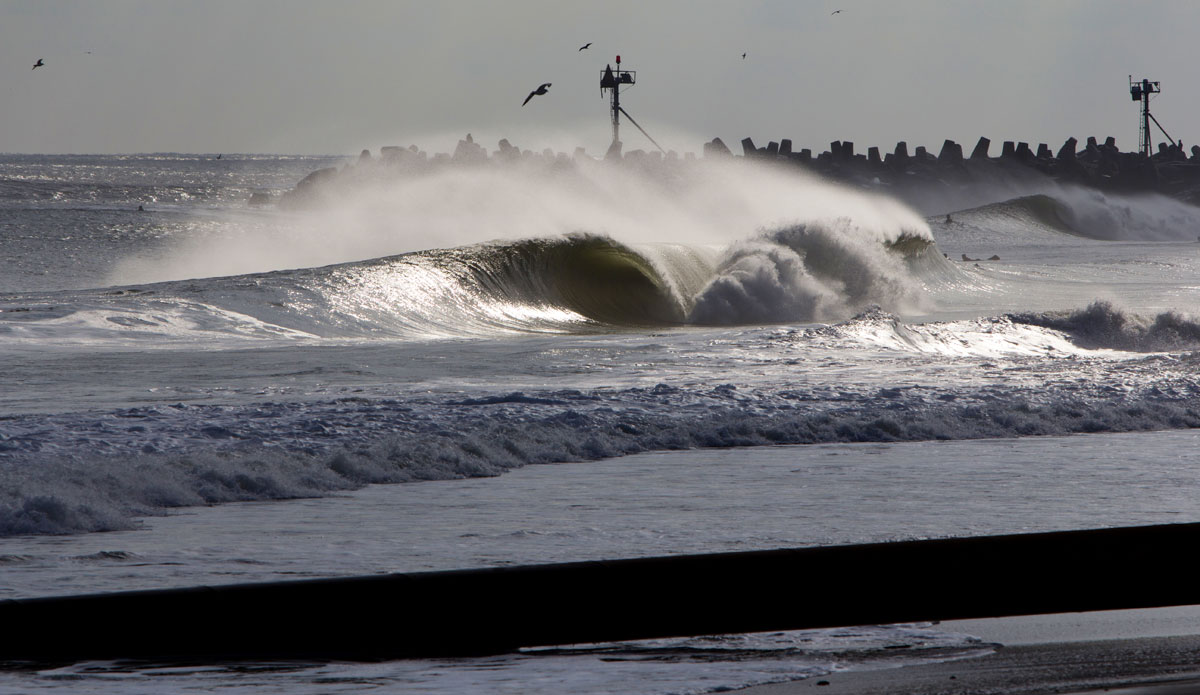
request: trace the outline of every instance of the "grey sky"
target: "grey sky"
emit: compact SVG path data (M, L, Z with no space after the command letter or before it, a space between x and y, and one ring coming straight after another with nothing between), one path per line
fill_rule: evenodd
M1056 149L1067 136L1114 135L1124 150L1137 147L1137 105L1128 97L1128 74L1163 81L1152 110L1172 135L1189 145L1200 140L1192 125L1200 108L1200 78L1196 70L1200 3L1054 0L925 1L879 0L671 0L579 2L565 0L449 1L421 0L0 0L0 152L228 152L351 153L394 143L447 151L467 131L492 149L501 136L524 148L602 151L609 138L607 112L598 87L601 69L619 52L627 69L638 70L638 84L623 95L623 105L664 147L699 152L702 142L718 135L732 146L748 134L761 143L790 136L797 147L825 148L836 138L890 149L898 139L935 148L947 137L971 147L980 134L1000 140L1046 141ZM553 83L550 93L520 107L525 96L543 82ZM632 128L622 132L628 148L650 146ZM30 70L39 57L46 67Z

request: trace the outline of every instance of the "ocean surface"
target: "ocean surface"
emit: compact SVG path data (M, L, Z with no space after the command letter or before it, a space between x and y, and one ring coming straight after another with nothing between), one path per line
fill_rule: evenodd
M642 166L452 166L418 177L360 171L349 184L307 206L250 205L253 192L277 198L313 170L348 163L339 157L164 155L0 157L0 599L224 583L1200 520L1200 320L1200 210L1160 196L1118 196L1041 181L942 187L925 199L895 200L881 187L850 190L804 174L737 159ZM986 653L993 644L931 623L538 649L490 658L371 663L158 664L110 662L0 670L0 691L120 693L224 690L249 693L692 693ZM166 616L146 630L195 630ZM221 616L221 630L254 616Z

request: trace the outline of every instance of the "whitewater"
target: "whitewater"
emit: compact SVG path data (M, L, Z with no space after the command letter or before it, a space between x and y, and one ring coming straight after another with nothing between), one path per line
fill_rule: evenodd
M1200 470L1194 428L1200 426L1199 209L1156 195L1126 196L1031 179L1018 185L968 185L901 202L882 187L848 189L799 171L736 158L636 165L586 160L554 165L452 166L415 178L349 167L339 187L301 207L248 204L255 191L278 198L312 170L351 163L338 157L161 155L0 157L0 598L376 573L1200 520L1192 489ZM760 683L979 654L994 646L935 625L902 625L535 650L492 658L362 664L312 663L213 665L91 663L0 670L0 690L129 692L236 687L252 692L710 692ZM165 618L147 630L192 630Z

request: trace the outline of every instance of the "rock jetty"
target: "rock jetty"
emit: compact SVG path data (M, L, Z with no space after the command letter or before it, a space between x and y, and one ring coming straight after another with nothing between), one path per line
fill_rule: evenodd
M936 153L920 145L911 150L903 140L885 154L873 145L861 154L852 141L833 141L827 150L815 154L811 149L795 149L791 139L772 141L760 148L749 136L741 141L741 155L736 155L719 137L703 144L702 155L706 160L738 157L784 167L796 167L837 182L868 189L882 189L903 200L913 200L972 184L1054 181L1122 193L1159 193L1200 206L1200 145L1185 151L1182 143L1162 143L1151 157L1119 150L1112 136L1101 142L1089 136L1083 146L1071 136L1056 151L1044 142L1034 147L1027 142L1003 141L996 157L990 138L980 137L968 156L956 141L945 139ZM637 149L623 153L619 141L602 157L594 157L578 147L571 155L546 149L540 152L518 148L503 138L491 153L469 134L458 142L453 153L429 154L416 146L382 148L377 157L365 149L353 163L312 172L278 200L283 207L303 207L362 181L424 175L447 167L523 165L570 171L584 158L666 171L698 159L693 153L660 152Z

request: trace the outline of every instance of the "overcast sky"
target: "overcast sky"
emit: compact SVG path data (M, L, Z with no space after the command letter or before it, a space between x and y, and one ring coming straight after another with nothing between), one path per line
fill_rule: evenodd
M1193 145L1200 106L1200 2L1084 0L607 0L587 3L561 0L0 0L0 153L196 152L350 153L392 144L446 151L468 131L493 150L501 136L524 148L603 151L610 136L607 108L598 88L601 70L618 53L639 82L622 95L622 104L665 148L699 152L703 142L719 136L733 147L746 135L760 143L791 137L796 148L826 149L835 138L890 151L898 139L936 150L947 137L970 149L981 134L992 138L994 155L1005 138L1059 146L1067 136L1114 135L1122 149L1136 149L1138 108L1128 94L1129 74L1163 82L1151 109L1172 136ZM651 146L635 130L625 128L626 149ZM526 95L544 81L553 83L549 93L520 106Z

